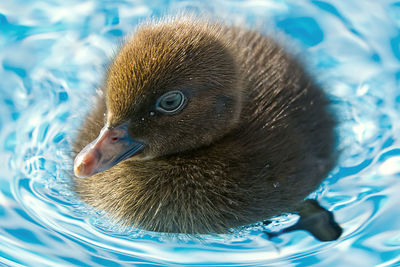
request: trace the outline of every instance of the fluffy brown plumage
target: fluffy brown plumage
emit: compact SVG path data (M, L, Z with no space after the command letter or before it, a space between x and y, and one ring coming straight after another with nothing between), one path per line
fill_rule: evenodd
M145 144L141 152L109 169L86 178L75 178L75 191L84 201L98 209L107 211L117 221L151 231L194 234L213 233L225 233L231 228L252 223L286 212L294 212L303 199L316 188L335 164L336 156L334 149L334 120L327 110L328 101L318 86L312 81L299 63L285 52L275 42L259 33L216 23L209 23L195 19L177 18L143 25L125 42L109 67L104 84L105 98L99 97L97 107L88 115L75 141L74 148L76 153L97 137L106 120L110 129L128 122L129 137ZM186 97L185 107L176 114L163 114L155 109L155 104L160 96L172 90L180 90Z

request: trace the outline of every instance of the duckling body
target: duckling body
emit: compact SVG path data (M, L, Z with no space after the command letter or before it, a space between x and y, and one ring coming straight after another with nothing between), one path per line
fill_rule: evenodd
M327 109L329 103L321 90L309 77L300 64L273 41L259 33L229 26L204 22L194 19L179 18L142 25L132 37L126 41L110 65L103 87L104 95L99 96L97 106L88 116L80 129L74 145L75 153L83 150L75 162L74 190L84 201L98 209L106 211L117 221L151 231L192 234L225 233L231 228L249 224L288 212L295 212L305 197L314 191L335 164L336 156L334 149L334 119ZM132 140L138 140L135 152L127 159L108 161L102 159L111 152L102 152L105 138L98 136L100 132L123 128ZM171 92L174 99L185 98L179 111L172 114L157 109L160 97Z

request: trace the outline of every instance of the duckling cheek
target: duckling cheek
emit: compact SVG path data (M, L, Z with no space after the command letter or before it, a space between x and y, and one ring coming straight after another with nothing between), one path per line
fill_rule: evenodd
M232 108L233 104L233 101L231 97L224 95L219 95L216 97L215 106L215 114L219 115L222 114L229 112Z

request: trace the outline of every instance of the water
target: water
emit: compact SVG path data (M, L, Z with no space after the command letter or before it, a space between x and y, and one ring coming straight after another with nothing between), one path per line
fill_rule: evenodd
M121 1L2 0L0 4L0 238L0 262L6 265L59 266L181 265L246 266L259 265L282 266L392 266L400 263L400 194L400 131L399 127L400 91L400 2L391 0L298 1L294 4L282 0L216 1L212 4L193 1ZM258 226L230 236L205 236L203 240L173 240L148 232L118 228L81 202L69 189L71 163L70 146L77 126L93 100L91 96L101 81L103 70L122 37L130 32L139 21L149 16L160 16L166 12L173 13L183 9L197 12L205 10L231 21L237 20L277 36L287 44L288 48L300 54L311 71L323 85L333 102L340 121L339 125L341 158L339 164L313 196L335 213L336 218L345 230L339 241L321 243L305 232L292 232L269 241ZM294 222L294 216L286 216L273 226L279 228Z

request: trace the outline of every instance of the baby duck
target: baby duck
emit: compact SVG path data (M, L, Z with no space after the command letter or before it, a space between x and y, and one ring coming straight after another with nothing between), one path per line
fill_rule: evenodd
M172 233L203 234L225 233L236 227L246 225L288 212L301 212L304 198L316 188L336 163L334 126L335 120L328 110L329 101L299 63L272 40L257 32L191 18L181 17L142 24L132 37L126 40L109 66L96 107L88 116L80 129L74 145L76 156L74 164L74 189L83 200L97 209L106 211L118 222L151 231ZM337 239L337 234L330 239Z

